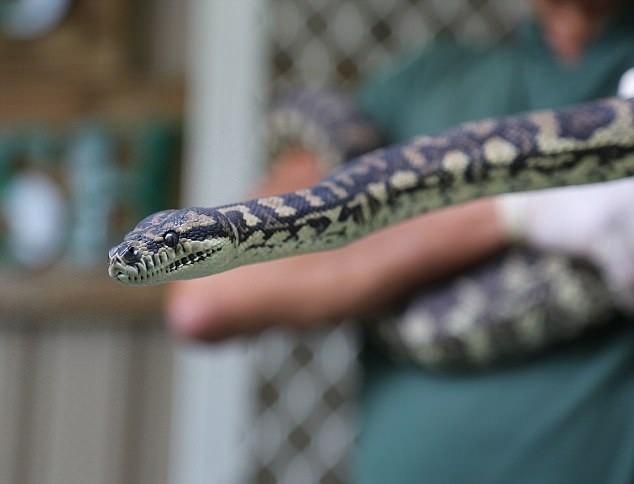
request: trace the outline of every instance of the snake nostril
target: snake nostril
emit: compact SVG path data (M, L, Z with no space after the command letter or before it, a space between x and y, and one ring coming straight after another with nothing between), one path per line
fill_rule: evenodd
M122 258L124 262L128 264L132 264L138 262L141 258L141 253L136 247L130 246L129 246L122 255Z

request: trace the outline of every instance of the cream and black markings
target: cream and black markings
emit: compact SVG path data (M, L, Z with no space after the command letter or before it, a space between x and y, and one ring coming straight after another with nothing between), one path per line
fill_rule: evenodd
M295 192L214 208L191 208L157 213L141 221L110 254L110 275L121 282L131 284L150 284L167 280L191 278L216 273L244 264L341 246L392 223L441 207L488 195L566 185L604 181L634 175L634 100L610 99L576 107L531 113L500 119L468 123L434 137L422 136L404 145L381 149L360 157L339 168L313 187Z
M112 248L109 253L110 260L109 273L116 280L129 284L151 284L155 280L168 280L173 273L181 273L191 277L201 277L200 267L209 257L237 244L237 234L227 218L218 210L206 208L193 207L188 209L162 211L145 218L132 231L126 235L122 243Z

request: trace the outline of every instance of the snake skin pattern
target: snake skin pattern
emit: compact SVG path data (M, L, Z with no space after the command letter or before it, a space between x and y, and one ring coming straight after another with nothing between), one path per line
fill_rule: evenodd
M612 322L619 311L611 294L596 267L586 261L559 254L539 252L523 247L515 247L462 274L437 283L411 296L407 302L387 313L363 321L373 345L393 358L410 361L429 369L477 369L501 363L506 364L536 355L557 344L563 344L591 331L596 330Z
M143 285L210 275L242 265L297 254L339 247L390 224L434 209L480 197L509 192L602 181L634 175L634 100L609 99L573 107L535 112L499 119L468 123L433 137L421 136L406 144L375 151L351 161L312 187L283 195L257 199L215 208L191 208L163 211L143 219L110 253L109 275L119 282L132 285Z

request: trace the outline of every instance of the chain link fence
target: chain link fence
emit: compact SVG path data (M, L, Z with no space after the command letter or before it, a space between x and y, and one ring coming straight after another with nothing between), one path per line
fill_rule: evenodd
M349 454L355 436L354 399L360 373L357 364L358 344L353 324L344 325L301 332L271 331L261 337L256 356L257 409L253 429L253 471L250 481L260 484L347 483ZM496 0L270 0L272 59L272 88L278 90L293 85L328 85L352 87L365 75L384 66L399 55L420 47L439 35L450 35L465 41L497 41L511 34L514 27L527 10L527 2Z

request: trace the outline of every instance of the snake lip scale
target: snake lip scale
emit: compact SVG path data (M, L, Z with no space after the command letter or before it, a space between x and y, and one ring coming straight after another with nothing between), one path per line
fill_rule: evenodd
M504 118L467 123L435 136L420 136L402 145L376 150L349 162L312 187L285 194L211 208L196 207L158 212L140 221L109 254L109 275L119 282L131 285L144 285L205 276L243 265L303 253L339 247L393 223L439 208L485 196L575 184L600 182L634 175L634 101L614 98L566 108L531 112Z
M152 280L152 278L159 277L163 274L181 270L188 265L204 262L212 253L199 252L176 259L164 266L162 266L159 259L155 254L144 258L133 264L127 264L120 260L115 259L109 267L109 275L116 280L120 282L124 282L128 280L141 284L146 280Z
M144 285L156 278L168 277L171 273L183 271L187 268L203 262L209 257L214 254L215 250L199 250L191 253L191 248L186 254L184 249L179 247L171 254L167 251L145 255L133 263L125 262L124 257L120 254L115 253L111 254L111 262L108 270L110 277L122 283L127 284Z

